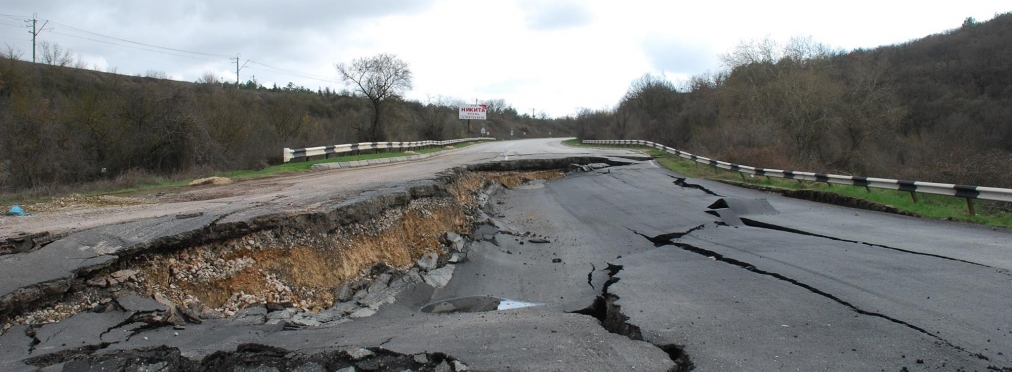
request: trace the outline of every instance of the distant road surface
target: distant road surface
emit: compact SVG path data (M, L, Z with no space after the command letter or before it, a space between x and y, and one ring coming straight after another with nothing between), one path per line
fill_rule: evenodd
M321 204L366 191L419 180L432 179L439 173L458 166L501 159L524 157L545 153L574 155L594 153L599 154L629 154L633 152L623 150L599 151L563 146L560 139L534 139L530 140L490 142L480 143L419 161L375 166L267 177L221 186L199 186L180 192L160 196L142 195L117 205L102 207L83 206L78 208L70 204L53 212L37 213L29 217L11 217L0 214L0 238L23 232L32 233L46 231L56 233L72 229L80 230L98 226L160 216L188 213L223 213L255 207L260 208L273 206L277 210L299 211L311 209ZM128 203L133 200L144 204ZM27 212L34 212L26 206Z

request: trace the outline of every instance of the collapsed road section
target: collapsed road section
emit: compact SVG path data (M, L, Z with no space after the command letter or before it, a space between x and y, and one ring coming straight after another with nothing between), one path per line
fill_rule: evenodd
M106 363L97 352L117 344L126 344L146 330L169 327L179 330L210 319L254 320L254 324L273 324L289 329L338 324L369 316L410 286L421 283L437 288L447 284L455 264L466 259L468 248L464 238L477 225L487 223L489 195L504 187L514 187L536 179L546 180L562 177L564 172L555 169L579 163L602 164L577 171L605 168L599 158L509 162L496 166L475 167L475 171L456 169L432 183L365 195L315 213L273 215L240 222L221 223L221 216L199 229L136 244L120 239L84 246L99 252L64 277L18 288L3 294L0 306L4 337L30 337L25 362L38 367L85 360L94 365ZM45 254L64 245L81 243L81 239L68 239L31 252ZM97 330L97 334L63 332L78 326ZM204 361L182 358L179 365L200 366ZM197 219L202 215L182 215L175 219ZM15 254L6 258L16 260L26 258ZM18 356L16 351L3 357Z

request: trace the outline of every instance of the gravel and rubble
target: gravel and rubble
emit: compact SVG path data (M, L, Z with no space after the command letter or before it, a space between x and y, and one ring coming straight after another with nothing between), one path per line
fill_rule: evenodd
M258 344L240 344L232 351L219 351L197 360L189 358L176 348L163 346L129 350L119 350L108 353L83 353L83 355L67 354L63 357L32 358L29 365L37 367L51 367L69 371L95 371L99 370L116 371L256 371L407 371L430 372L438 371L455 372L469 371L469 366L453 357L440 353L403 354L380 348L346 347L335 350L311 354Z

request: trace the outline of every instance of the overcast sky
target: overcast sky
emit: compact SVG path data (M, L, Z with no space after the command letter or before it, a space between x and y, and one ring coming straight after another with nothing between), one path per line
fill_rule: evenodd
M784 42L793 36L811 36L812 40L847 50L899 43L959 27L967 16L983 22L1012 9L1012 4L1005 1L718 1L551 1L383 0L245 1L4 0L0 10L0 41L24 51L23 58L31 59L31 36L23 21L38 13L39 24L50 21L37 39L60 44L83 58L89 68L134 75L158 70L177 80L195 81L207 70L229 81L235 81L235 64L228 59L241 52L241 81L254 77L264 85L293 83L315 89L319 87L343 88L333 64L380 53L393 53L408 63L414 75L414 86L406 97L423 101L443 97L468 101L502 98L521 112L543 111L552 116L574 115L580 108L604 109L615 106L632 81L646 73L663 74L676 83L692 75L720 69L719 55L729 51L740 42L767 37Z

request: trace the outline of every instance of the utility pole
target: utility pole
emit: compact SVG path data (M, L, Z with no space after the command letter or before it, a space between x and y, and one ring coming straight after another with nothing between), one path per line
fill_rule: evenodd
M48 19L41 27L37 27L37 13L33 13L33 18L29 20L25 20L26 23L30 23L32 30L28 32L33 35L32 36L33 49L32 53L33 63L36 63L36 38L42 31L46 31L45 27L48 23Z
M237 88L240 84L240 80L239 75L240 70L245 67L249 60L248 60L244 63L243 64L241 68L239 64L241 55L241 54L237 53L237 57L235 58L230 58L230 60L234 60L236 63L236 84Z

